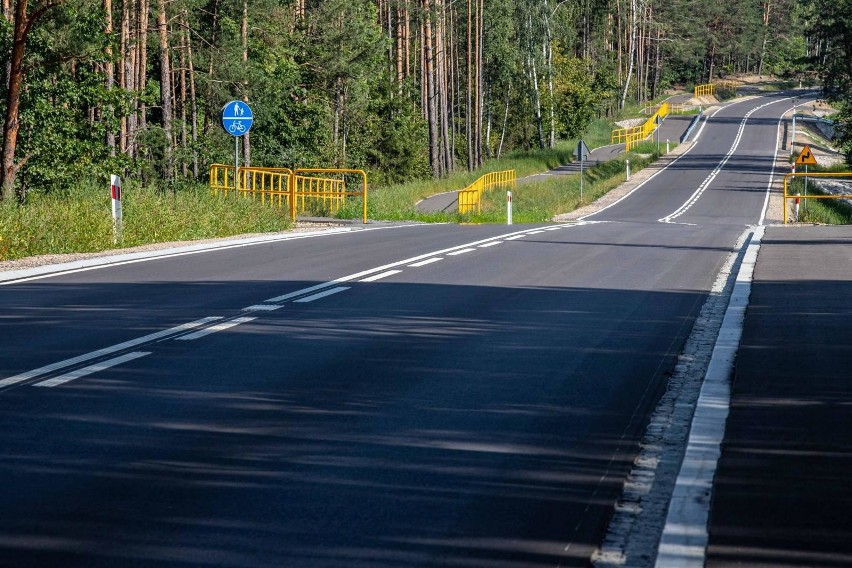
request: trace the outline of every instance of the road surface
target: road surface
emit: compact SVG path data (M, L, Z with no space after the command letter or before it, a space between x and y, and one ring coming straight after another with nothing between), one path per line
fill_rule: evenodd
M649 420L716 276L745 228L761 219L780 114L791 106L781 93L727 106L709 119L691 151L622 201L578 224L534 227L416 225L351 231L222 249L8 282L0 287L0 427L3 433L0 451L0 564L12 566L584 566L599 546Z

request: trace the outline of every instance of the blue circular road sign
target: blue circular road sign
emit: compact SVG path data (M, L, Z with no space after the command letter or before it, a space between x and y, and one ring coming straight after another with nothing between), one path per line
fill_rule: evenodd
M249 106L244 101L235 101L228 102L223 108L221 114L221 124L225 131L234 136L238 137L247 133L251 128L253 121L253 114Z

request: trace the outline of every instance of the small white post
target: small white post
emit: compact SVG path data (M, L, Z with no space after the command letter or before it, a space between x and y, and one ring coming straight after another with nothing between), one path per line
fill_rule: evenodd
M626 168L626 181L629 181L630 179L630 163L629 159L627 159L625 160Z
M121 187L121 178L116 175L111 175L111 184L112 214L114 222L114 244L117 244L121 241L123 241L123 223Z
M795 201L794 218L794 222L798 222L799 218L800 202L800 194L799 195L797 192Z
M791 151L791 156L794 152L794 146L796 134L796 123L795 106L794 109L792 119L792 132L790 149Z
M507 190L507 225L513 225L512 210L512 192Z
M666 141L666 153L669 153L670 151L670 141L668 138Z

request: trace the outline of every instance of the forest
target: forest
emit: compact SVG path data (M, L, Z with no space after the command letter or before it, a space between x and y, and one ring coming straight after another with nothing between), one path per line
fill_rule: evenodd
M4 122L0 200L24 202L29 192L62 192L83 181L120 173L165 189L205 180L210 163L233 161L234 141L218 124L222 106L233 99L248 102L255 115L254 126L241 140L245 163L273 167L358 167L369 171L374 184L443 176L457 169L475 170L486 160L513 150L552 147L558 139L578 136L595 117L616 117L624 105L656 99L675 85L683 88L740 74L794 78L821 76L828 96L845 103L845 117L849 117L852 31L852 2L770 0L270 0L4 0L0 35L5 79L0 86Z

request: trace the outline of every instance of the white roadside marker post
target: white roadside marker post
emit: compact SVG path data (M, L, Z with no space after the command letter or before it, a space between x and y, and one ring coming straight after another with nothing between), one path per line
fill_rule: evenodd
M626 181L629 181L630 179L630 163L629 159L627 159L625 160L626 168Z
M666 153L668 154L670 151L670 141L668 138L666 141Z
M119 242L123 242L123 219L121 197L121 178L116 175L111 175L111 187L112 213L114 229L114 244L118 244Z
M507 190L507 225L513 225L512 212L512 192Z

